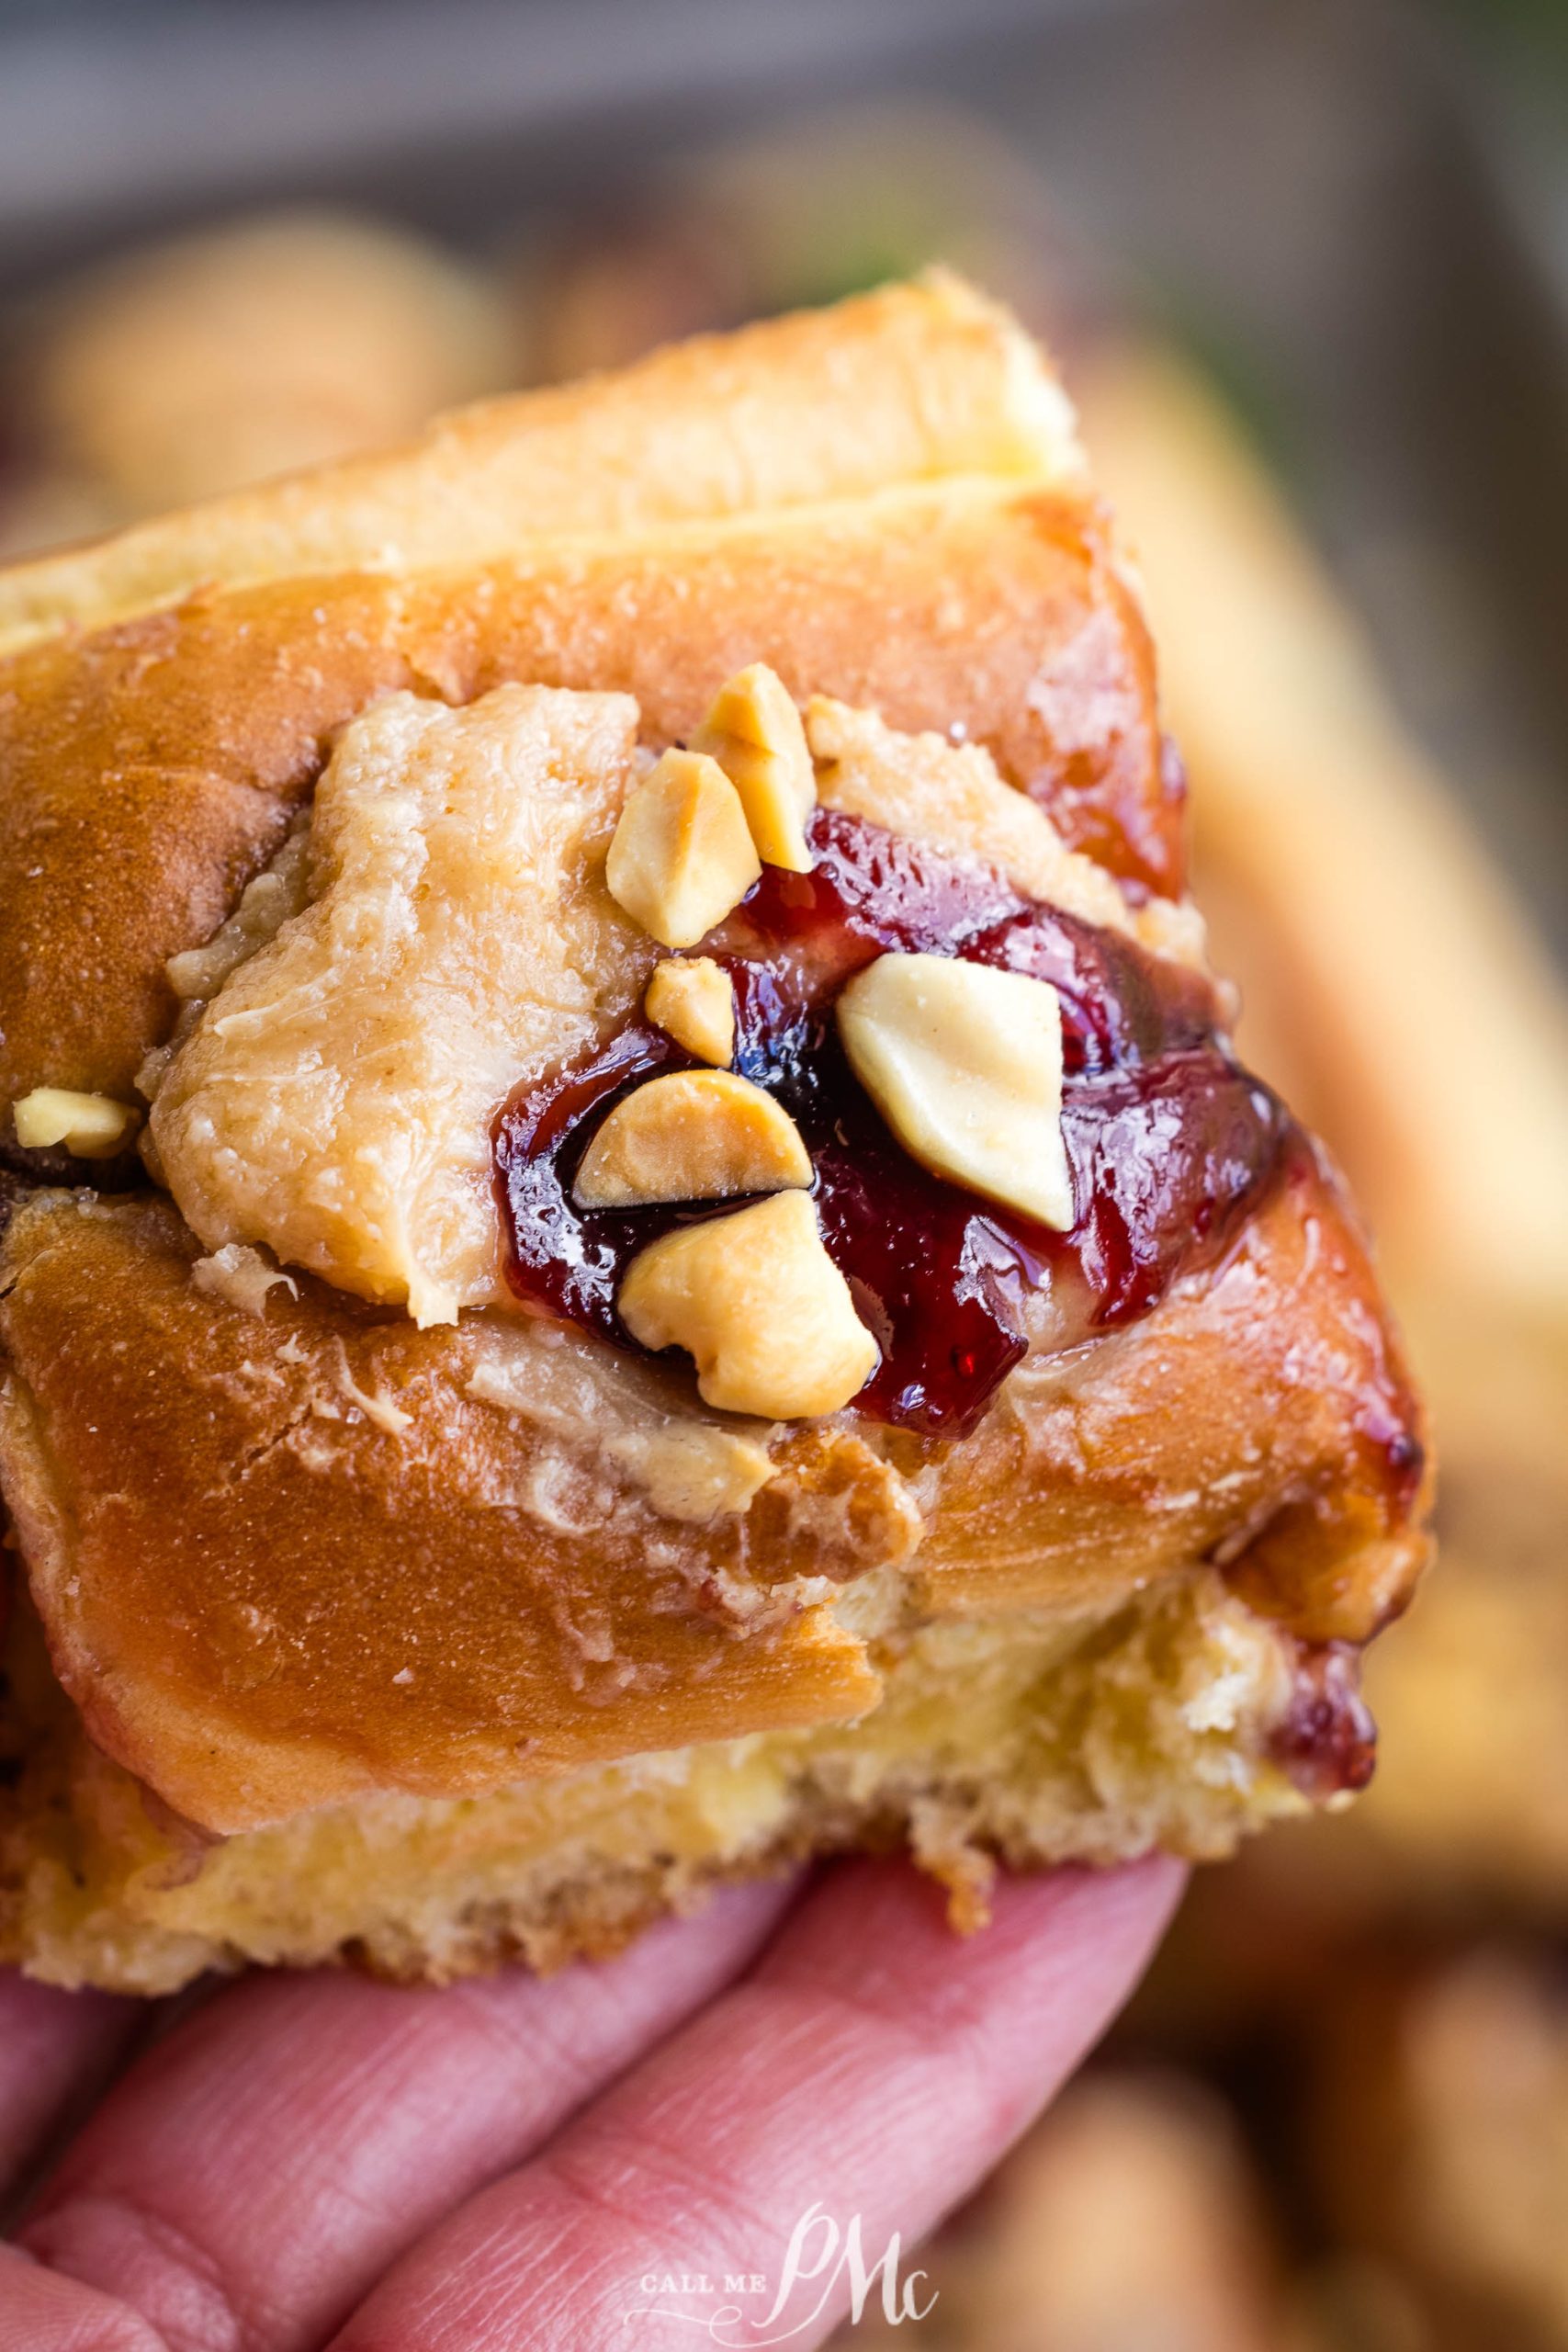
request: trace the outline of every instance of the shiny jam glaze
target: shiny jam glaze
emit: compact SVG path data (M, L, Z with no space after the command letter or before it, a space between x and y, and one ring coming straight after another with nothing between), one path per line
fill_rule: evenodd
M1377 1727L1359 1690L1361 1645L1338 1641L1300 1645L1292 1703L1270 1740L1270 1754L1302 1793L1316 1804L1341 1793L1359 1792L1371 1782L1376 1765Z
M1022 783L1069 847L1083 852L1117 877L1130 904L1144 905L1155 895L1179 896L1185 875L1185 810L1188 790L1184 763L1171 738L1160 739L1156 792L1150 796L1145 773L1116 775L1122 763L1113 757L1108 767L1102 752L1055 763L1048 772Z
M1048 1293L1051 1345L1063 1348L1149 1311L1177 1276L1216 1257L1282 1163L1293 1128L1277 1098L1234 1063L1220 1035L1212 989L1200 974L1150 956L1124 937L1018 895L991 868L933 853L858 818L818 808L809 825L815 868L802 876L770 867L733 915L700 945L729 970L737 999L736 1069L775 1095L796 1121L813 1159L822 1234L883 1353L853 1409L926 1435L959 1435L974 1426L1000 1381L1023 1354L1026 1294ZM1064 1023L1064 1129L1077 1212L1071 1232L1058 1233L927 1173L895 1140L850 1070L837 1040L832 1003L846 979L886 949L954 955L1046 979L1058 990ZM657 1072L699 1066L661 1032L636 1020L595 1053L517 1097L496 1124L496 1178L510 1244L508 1278L521 1301L638 1352L615 1310L620 1279L635 1252L677 1224L734 1210L731 1202L584 1213L570 1197L577 1166L603 1116L631 1088Z

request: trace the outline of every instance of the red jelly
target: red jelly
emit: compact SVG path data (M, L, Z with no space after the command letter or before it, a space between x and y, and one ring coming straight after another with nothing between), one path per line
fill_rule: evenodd
M1149 956L1126 938L1020 896L987 866L930 852L855 817L818 809L809 829L816 865L807 876L772 868L703 948L728 968L737 994L736 1070L776 1095L796 1122L813 1159L821 1232L883 1353L854 1409L928 1435L964 1433L1023 1351L1025 1298L1042 1293L1049 1345L1061 1348L1148 1311L1179 1273L1215 1256L1280 1164L1291 1126L1275 1096L1235 1065L1221 1039L1213 992L1200 975ZM1057 1233L929 1174L899 1147L846 1065L833 1024L833 999L850 976L887 948L955 955L1048 979L1059 993L1064 1024L1064 1128L1077 1210L1070 1233ZM663 1033L637 1021L587 1059L525 1091L502 1114L496 1129L496 1174L511 1245L510 1279L521 1300L635 1349L615 1308L621 1275L636 1251L677 1224L733 1210L736 1203L584 1212L570 1197L577 1166L600 1121L625 1092L655 1072L698 1066Z
M1359 1689L1360 1649L1346 1641L1300 1645L1294 1693L1285 1718L1273 1736L1270 1752L1299 1790L1316 1804L1339 1793L1359 1792L1368 1785L1375 1770L1377 1731Z

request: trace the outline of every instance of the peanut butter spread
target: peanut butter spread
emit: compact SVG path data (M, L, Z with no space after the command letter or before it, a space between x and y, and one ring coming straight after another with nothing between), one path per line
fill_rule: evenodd
M637 1001L655 952L615 906L604 883L604 852L632 775L637 711L629 697L505 685L459 711L401 693L378 704L346 728L318 787L309 841L309 901L226 975L161 1078L151 1122L157 1161L187 1222L210 1250L255 1242L365 1298L402 1305L423 1326L502 1296L499 1225L490 1181L490 1122L514 1087L586 1046Z
M734 1010L723 968L659 962L659 946L686 945L760 874L755 815L716 757L638 750L638 706L628 696L506 684L458 709L400 692L377 703L344 728L304 821L209 944L175 957L169 975L186 1007L174 1035L141 1072L153 1103L145 1156L209 1251L208 1282L296 1265L376 1303L404 1306L420 1326L454 1321L461 1309L514 1308L492 1171L492 1126L511 1098L595 1046L629 1017L655 971L709 969ZM1200 949L1181 908L1131 908L1109 875L1065 847L1041 809L1005 784L984 749L888 729L874 714L816 697L802 724L773 673L755 664L725 690L749 729L713 734L717 752L739 766L775 831L780 741L805 777L786 776L795 828L816 799L930 847L982 857L1020 888L1090 921L1191 958ZM812 1183L812 1164L785 1114L744 1078L711 1069L647 1083L614 1111L581 1164L578 1193L610 1204L750 1194ZM644 1317L664 1343L749 1372L705 1396L764 1421L832 1411L865 1380L878 1351L842 1294L840 1363L800 1363L779 1315L718 1315L746 1217L791 1216L788 1204L744 1212L660 1246L716 1258L681 1312ZM675 1517L743 1507L768 1470L760 1448L637 1438L622 1464L660 1488ZM633 858L634 819L684 760L732 804L743 871L696 826L656 827ZM1056 1001L1037 981L942 962L935 977L957 989L1026 991ZM729 1095L768 1115L794 1151L788 1166L759 1165L758 1144ZM666 1119L652 1136L654 1109L707 1090L729 1125ZM684 895L713 904L696 923L663 927L646 911ZM761 1282L770 1298L801 1273L770 1259ZM640 1277L623 1311L635 1334L647 1284ZM1013 1154L1032 1168L1044 1145L1032 1131ZM1052 1148L1060 1162L1059 1104L1054 1097ZM811 1223L815 1255L841 1291Z

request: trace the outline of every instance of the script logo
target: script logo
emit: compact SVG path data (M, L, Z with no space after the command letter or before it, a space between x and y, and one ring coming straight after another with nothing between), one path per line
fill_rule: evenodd
M900 2278L901 2239L895 2232L879 2257L867 2266L861 2217L854 2213L842 2227L816 2202L795 2223L768 2311L750 2317L735 2296L759 2301L770 2291L768 2275L750 2271L727 2272L714 2278L703 2273L649 2271L637 2281L640 2294L650 2299L624 2314L624 2324L649 2319L671 2321L698 2328L727 2352L761 2352L801 2335L822 2317L847 2277L852 2321L859 2324L874 2288L879 2290L882 2317L893 2327L927 2317L939 2297L934 2290L922 2301L919 2291L928 2275L918 2269ZM679 2301L708 2301L720 2293L728 2300L705 2313L675 2307Z

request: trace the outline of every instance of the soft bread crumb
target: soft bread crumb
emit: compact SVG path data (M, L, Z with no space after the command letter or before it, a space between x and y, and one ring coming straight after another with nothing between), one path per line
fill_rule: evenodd
M521 1956L537 1969L617 1949L649 1920L728 1878L773 1870L799 1856L906 1838L955 1895L960 1925L976 1926L989 1856L1019 1868L1075 1861L1105 1866L1159 1848L1201 1860L1228 1855L1245 1833L1306 1808L1265 1753L1290 1698L1292 1645L1200 1567L1104 1616L1066 1620L1046 1610L939 1623L897 1637L882 1704L859 1724L773 1734L655 1754L462 1801L385 1795L209 1844L147 1809L138 1782L87 1746L40 1653L23 1660L24 1623L13 1640L13 1680L31 1760L21 1787L0 1800L0 1957L50 1981L163 1994L205 1971L255 1962L303 1966L348 1957L385 1976L441 1981ZM1217 1679L1229 1694L1221 1720L1193 1703Z

